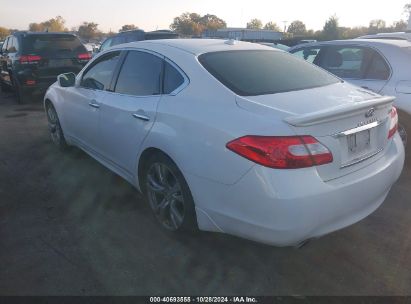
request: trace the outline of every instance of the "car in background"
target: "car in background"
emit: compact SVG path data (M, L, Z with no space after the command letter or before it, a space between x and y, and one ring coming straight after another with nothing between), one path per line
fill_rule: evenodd
M110 47L120 44L145 40L169 39L173 39L178 38L178 34L172 31L168 30L160 30L148 32L141 30L132 30L128 31L124 31L117 34L106 39L101 45L99 51L102 51L107 49Z
M343 82L338 78L283 51L253 43L207 39L169 39L155 41L142 41L115 46L97 55L78 75L64 74L47 91L44 101L52 142L61 149L74 144L142 191L160 225L173 232L204 230L227 233L275 245L296 245L355 223L370 214L380 206L401 173L404 161L404 148L397 131L397 116L392 97L384 97Z
M395 40L406 40L411 41L411 32L394 32L390 33L381 33L366 35L356 38L358 39L376 39Z
M396 97L395 104L398 109L400 121L400 133L406 146L409 147L409 143L407 140L407 133L411 135L411 42L404 40L372 39L354 39L347 40L320 42L296 46L290 49L289 52L299 57L317 65L345 80L362 88L384 95Z
M27 101L28 95L36 93L44 93L49 86L56 81L57 75L68 72L78 73L91 58L91 56L76 35L66 33L36 32L16 32L6 38L0 52L0 84L2 90L14 89L19 103L23 103Z
M260 43L259 44L271 47L285 51L287 51L291 48L289 46L275 42L273 43L262 42Z

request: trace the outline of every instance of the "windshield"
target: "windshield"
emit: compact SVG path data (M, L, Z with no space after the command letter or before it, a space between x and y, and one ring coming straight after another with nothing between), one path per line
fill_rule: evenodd
M215 77L227 87L237 94L243 96L253 96L300 90L328 85L339 82L339 79L327 72L315 66L284 52L264 50L243 50L239 51L227 51L206 53L199 56L200 63Z

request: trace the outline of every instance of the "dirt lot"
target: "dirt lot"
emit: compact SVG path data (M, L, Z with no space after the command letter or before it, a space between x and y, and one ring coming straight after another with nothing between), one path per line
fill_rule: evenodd
M196 237L175 237L163 231L153 218L148 207L131 186L77 149L66 153L59 152L51 143L48 137L45 117L39 100L27 105L16 105L12 94L1 94L0 102L0 295L185 295L189 294L314 295L411 295L411 171L406 169L381 208L360 223L312 242L301 249L271 247L224 235L201 233Z

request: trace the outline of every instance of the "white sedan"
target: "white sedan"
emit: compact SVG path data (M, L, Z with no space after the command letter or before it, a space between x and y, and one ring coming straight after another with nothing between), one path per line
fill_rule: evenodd
M407 145L407 133L411 134L411 42L406 40L370 39L354 39L352 40L346 40L319 42L296 46L290 49L289 52L321 67L349 82L380 94L396 97L395 106L398 108L400 120L400 134Z
M225 233L280 246L299 244L308 239L321 236L359 221L377 209L382 203L402 171L404 160L404 148L397 131L397 114L391 97L383 97L343 82L334 76L285 52L257 44L218 40L175 39L139 42L116 46L99 54L77 76L63 73L47 92L44 101L52 140L60 148L75 145L128 181L145 195L159 223L170 231L194 231L198 229Z

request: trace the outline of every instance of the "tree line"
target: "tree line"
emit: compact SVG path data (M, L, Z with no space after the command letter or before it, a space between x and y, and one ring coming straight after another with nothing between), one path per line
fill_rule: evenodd
M368 26L354 27L342 27L339 23L338 17L334 15L330 17L324 24L322 30L315 31L307 28L303 21L297 20L293 21L282 29L273 20L264 24L256 17L245 24L246 29L262 29L283 32L285 38L308 38L320 40L349 39L368 34L373 34L383 32L388 32L405 31L408 25L404 20L400 20L388 26L385 21L380 19L371 20ZM207 30L212 31L228 27L227 23L216 15L208 14L202 16L196 13L186 12L174 18L169 28L183 37L197 37ZM94 40L99 40L116 33L111 31L105 33L100 30L97 23L93 22L84 22L77 27L67 28L65 19L59 15L55 17L39 23L30 23L28 27L28 31L40 32L44 31L57 32L70 32L75 33L82 39L87 41ZM17 30L0 27L0 40L4 39L7 35ZM117 31L119 32L136 29L139 27L133 24L125 24ZM404 5L404 12L409 15L411 11L411 3Z

